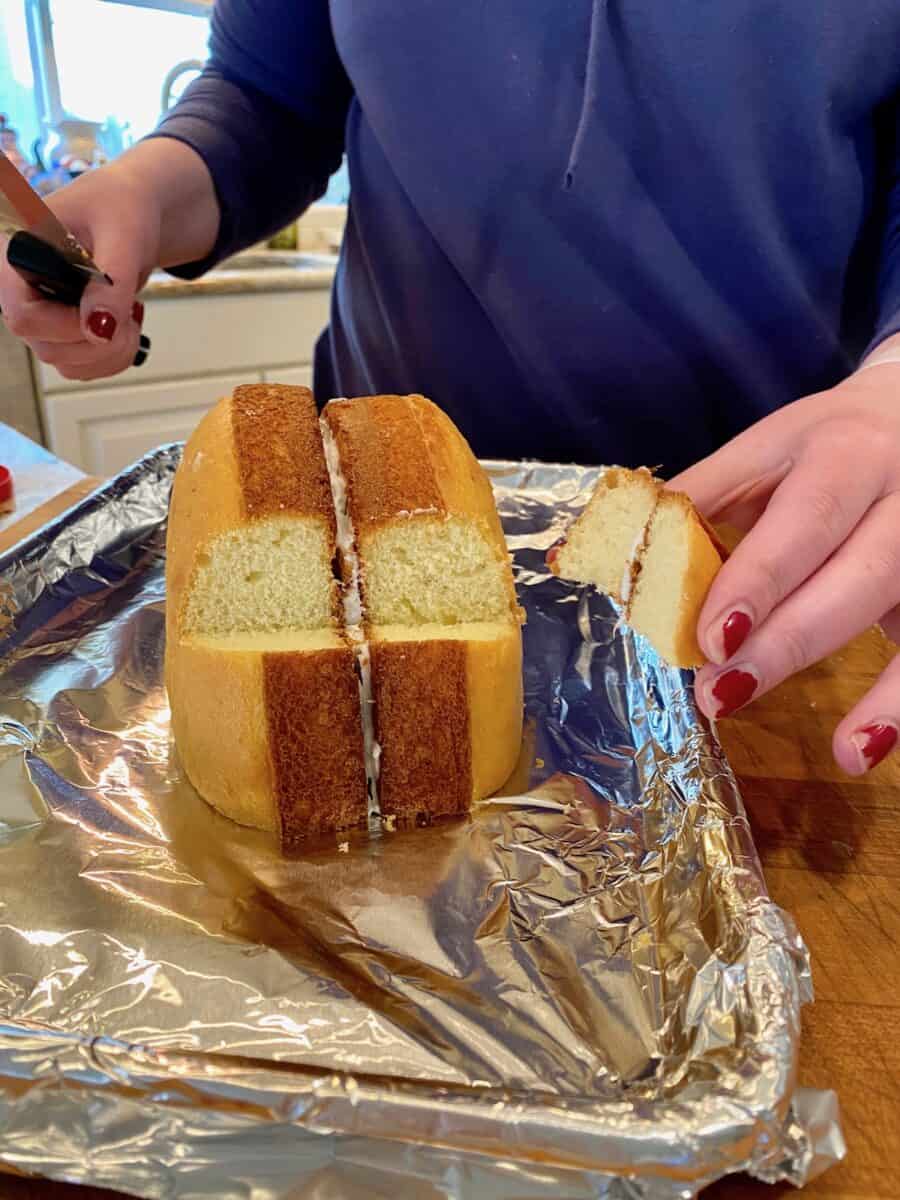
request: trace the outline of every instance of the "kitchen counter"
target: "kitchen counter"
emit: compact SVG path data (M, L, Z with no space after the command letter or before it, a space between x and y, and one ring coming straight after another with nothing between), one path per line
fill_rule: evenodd
M54 517L63 508L75 503L96 487L96 481L6 425L0 422L0 462L12 471L15 494L15 508L13 512L0 514L0 553Z
M141 294L143 299L161 299L192 296L279 292L330 288L337 263L337 255L317 254L300 251L246 251L227 260L198 280L181 280L160 271L152 273Z
M720 736L739 782L771 894L795 918L811 953L816 1002L804 1009L799 1081L809 1086L837 1090L848 1147L848 1157L811 1184L801 1195L832 1200L891 1200L898 1195L900 1161L900 753L863 778L848 779L831 759L831 732L841 716L891 659L895 649L874 629L836 655L793 678L719 727ZM81 498L91 481L0 425L0 462L35 471L33 497L44 502L20 523L0 533L0 549ZM112 1192L0 1176L0 1199L7 1200L114 1200ZM704 1200L783 1200L798 1193L788 1184L773 1187L737 1176L704 1191Z

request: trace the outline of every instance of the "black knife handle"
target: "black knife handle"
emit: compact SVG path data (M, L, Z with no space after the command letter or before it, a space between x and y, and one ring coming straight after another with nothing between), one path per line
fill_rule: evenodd
M90 277L89 273L74 265L59 251L48 243L26 232L20 231L13 235L9 242L7 250L7 261L22 278L49 300L74 307L79 304Z
M7 249L7 260L10 266L31 286L49 300L71 307L78 307L84 291L91 277L90 273L72 262L55 247L25 231L19 231L10 238ZM146 359L151 346L150 339L141 333L140 346L133 364L139 367Z

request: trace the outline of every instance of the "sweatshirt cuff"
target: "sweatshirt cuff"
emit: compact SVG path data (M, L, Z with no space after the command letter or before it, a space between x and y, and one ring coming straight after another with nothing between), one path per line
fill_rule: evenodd
M243 198L238 164L228 165L234 155L228 139L206 120L186 115L173 115L144 139L167 138L182 142L196 152L204 162L212 179L220 214L219 226L215 242L209 253L202 259L165 268L166 272L175 277L190 280L200 277L238 249L232 213L241 211Z

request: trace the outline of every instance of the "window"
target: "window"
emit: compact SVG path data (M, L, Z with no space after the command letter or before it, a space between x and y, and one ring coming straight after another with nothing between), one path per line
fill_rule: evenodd
M115 157L155 127L165 106L164 94L172 104L206 61L210 0L0 0L0 111L19 135L19 150L34 162L39 155L46 168L65 151L58 133L62 122L69 121L69 140L83 135L107 157ZM332 178L325 202L346 203L348 186L344 167Z
M58 72L60 101L66 111L83 119L120 128L126 145L146 134L156 125L161 112L164 80L181 63L203 63L207 56L208 21L206 17L112 3L106 0L49 0L53 47Z
M18 134L20 150L30 156L32 145L41 133L35 101L35 94L25 15L24 0L0 0L0 112L8 117L9 124Z
M209 3L199 0L0 0L0 110L18 132L20 149L31 159L49 149L63 120L89 122L91 136L105 155L112 157L150 131L160 118L164 85L181 63L187 67L171 88L174 99L207 57Z

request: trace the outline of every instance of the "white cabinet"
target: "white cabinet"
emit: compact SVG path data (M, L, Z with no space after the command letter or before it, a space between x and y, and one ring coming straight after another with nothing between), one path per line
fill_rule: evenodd
M50 447L56 455L93 475L106 477L116 473L159 445L185 439L209 407L241 383L260 381L259 372L207 377L199 379L130 387L110 386L44 396L46 428Z
M201 294L147 299L144 328L154 345L145 365L130 369L117 376L87 384L66 380L50 367L38 363L37 370L48 446L55 454L92 474L108 477L158 445L187 438L206 409L239 384L263 380L311 386L313 347L329 316L329 288L325 286L287 291L250 291L233 294Z
M313 370L311 364L297 367L274 368L263 371L263 378L265 382L276 383L298 386L312 387Z

